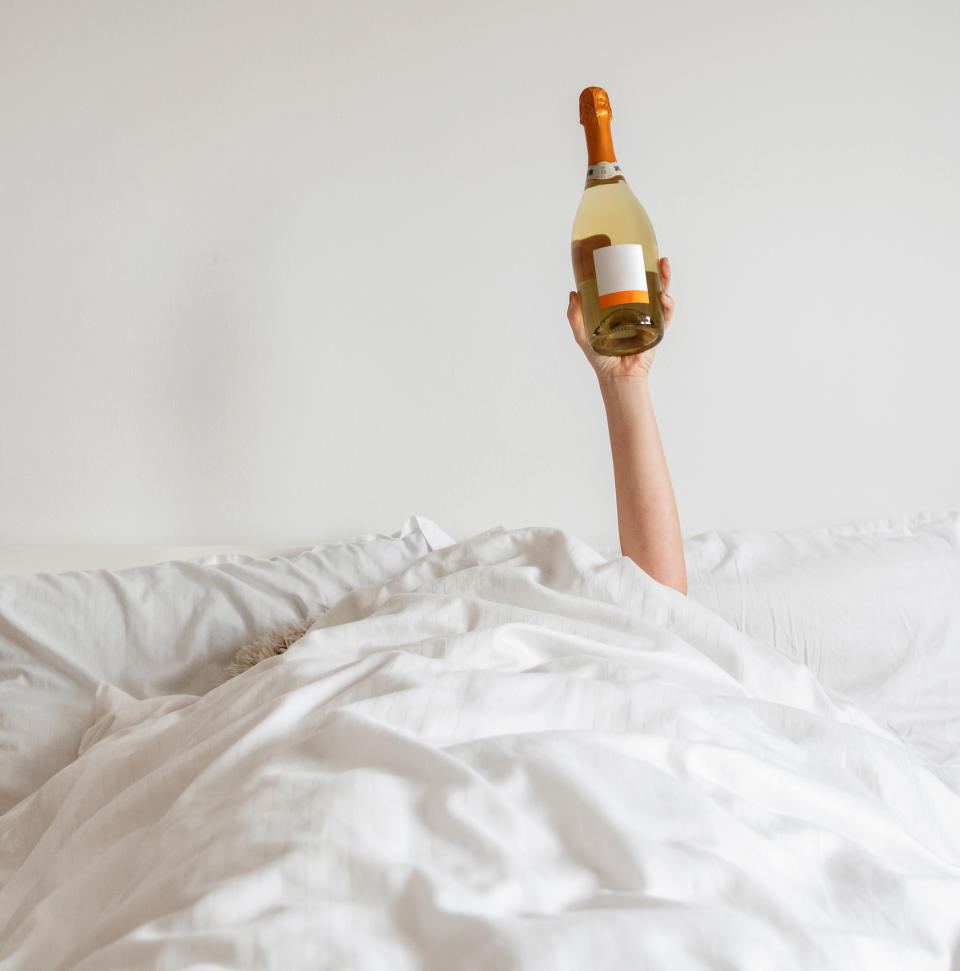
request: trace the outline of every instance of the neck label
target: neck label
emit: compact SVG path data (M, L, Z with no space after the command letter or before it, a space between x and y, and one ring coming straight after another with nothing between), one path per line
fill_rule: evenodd
M587 172L587 179L608 179L614 176L622 173L621 166L615 162L601 161L588 167Z

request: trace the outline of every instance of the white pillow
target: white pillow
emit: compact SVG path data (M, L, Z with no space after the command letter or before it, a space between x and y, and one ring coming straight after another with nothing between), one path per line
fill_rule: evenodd
M951 763L960 771L960 512L951 511L801 530L709 532L685 540L689 596L713 609L734 626L807 664L825 685L841 692L900 735L920 756L936 766Z
M1 577L0 591L0 814L15 805L77 756L80 741L90 722L98 682L107 682L137 699L174 694L202 695L222 680L224 669L239 647L265 632L322 612L356 588L384 582L427 553L456 542L438 526L425 518L412 515L394 535L372 534L307 550L291 557L216 556L199 562L176 561L115 571L97 570Z

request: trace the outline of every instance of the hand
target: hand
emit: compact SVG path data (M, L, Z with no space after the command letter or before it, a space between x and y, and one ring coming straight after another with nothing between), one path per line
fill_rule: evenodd
M593 367L600 381L617 378L644 377L648 375L659 344L643 352L625 356L609 356L596 354L586 337L579 292L570 291L567 316L576 341ZM660 258L658 268L661 284L661 297L664 319L664 333L672 319L675 307L675 301L668 293L671 277L671 268L668 258Z

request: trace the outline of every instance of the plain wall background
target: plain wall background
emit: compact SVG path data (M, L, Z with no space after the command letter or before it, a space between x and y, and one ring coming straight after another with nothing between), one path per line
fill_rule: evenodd
M494 526L559 525L598 545L617 543L615 493L604 411L593 373L574 342L564 313L572 279L568 241L587 162L576 102L583 86L601 84L611 95L616 152L673 265L677 314L654 364L651 388L686 536L714 528L790 528L958 507L957 389L958 121L960 6L951 2L640 2L330 3L253 0L3 2L0 32L0 413L3 417L0 542L312 543L397 527L409 513L426 515L460 538Z

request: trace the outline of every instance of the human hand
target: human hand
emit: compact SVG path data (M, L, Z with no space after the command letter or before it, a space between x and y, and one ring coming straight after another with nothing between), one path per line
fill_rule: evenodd
M570 291L567 316L576 341L601 380L637 377L646 377L649 373L659 343L643 352L624 356L611 356L596 354L586 337L579 292ZM669 259L664 257L659 260L658 268L661 284L661 298L664 320L664 334L673 316L676 301L668 293L671 277L671 270Z

